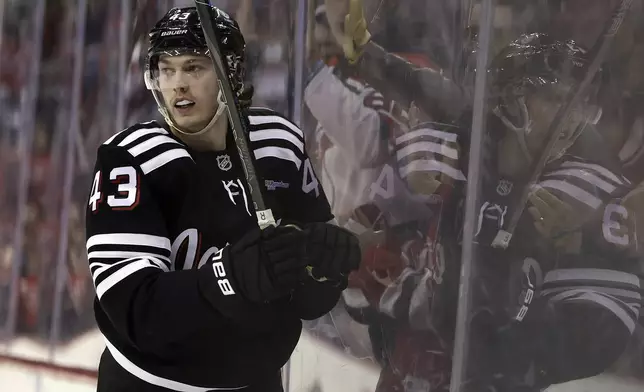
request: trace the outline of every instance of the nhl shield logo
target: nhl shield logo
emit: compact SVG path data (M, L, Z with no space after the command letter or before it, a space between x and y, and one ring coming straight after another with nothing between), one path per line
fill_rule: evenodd
M216 158L218 166L220 170L227 171L231 169L232 167L232 163L229 155L225 155L219 156Z
M497 186L496 191L499 195L504 196L508 196L511 192L513 187L513 183L507 180L500 180Z

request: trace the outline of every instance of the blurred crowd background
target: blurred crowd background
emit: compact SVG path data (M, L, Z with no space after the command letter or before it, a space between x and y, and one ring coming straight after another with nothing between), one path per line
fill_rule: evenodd
M85 256L84 215L96 148L108 137L131 123L159 118L154 101L143 83L142 68L146 50L147 30L172 6L190 5L192 1L148 0L0 0L0 340L7 342L21 336L52 346L64 345L93 328L93 287ZM247 41L247 79L255 86L255 106L266 106L287 114L304 129L311 156L319 173L325 172L323 154L329 141L316 132L318 123L304 103L304 90L314 69L332 53L340 53L325 29L324 0L229 0L213 2L237 18ZM462 0L368 0L372 11L369 18L374 27L374 40L390 52L422 54L431 68L462 85L465 90L473 90L475 57L471 54L477 49L481 2ZM618 2L614 0L497 0L494 9L494 39L488 50L493 54L523 32L538 31L577 41L589 47L598 39L606 19ZM605 65L611 76L601 100L604 113L617 113L619 118L631 123L643 103L644 83L644 22L641 3L636 1ZM372 347L373 336L340 309L332 320L325 318L307 325L318 336L354 356L380 362Z

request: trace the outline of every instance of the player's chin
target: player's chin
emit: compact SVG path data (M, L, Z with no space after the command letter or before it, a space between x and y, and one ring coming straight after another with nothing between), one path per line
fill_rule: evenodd
M204 123L198 116L184 115L174 115L173 118L177 126L183 131L189 133L196 133L200 131L204 128Z

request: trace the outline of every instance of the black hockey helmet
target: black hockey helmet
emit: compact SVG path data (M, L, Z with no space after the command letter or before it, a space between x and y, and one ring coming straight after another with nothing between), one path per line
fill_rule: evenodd
M536 123L529 112L528 97L539 96L543 106L548 104L552 117L571 91L579 86L588 71L588 66L591 61L589 51L572 40L558 40L546 34L540 33L528 33L521 36L502 49L492 62L487 72L491 82L490 107L507 128L517 133L524 154L530 162L535 158L530 153L534 146L529 146L526 137ZM597 103L602 71L600 70L585 95L585 99L572 111L569 125L561 135L552 158L559 156L571 146L588 124L596 124L603 113ZM538 126L545 130L548 125L537 121Z
M500 52L494 59L489 70L493 85L493 93L505 96L523 96L541 87L552 85L578 85L583 79L590 61L588 50L571 40L561 41L542 33L530 33L521 36L504 48Z
M149 34L149 47L146 62L146 83L150 89L149 83L153 80L158 72L158 63L160 55L177 55L190 53L204 55L210 54L196 7L186 7L182 8L172 8L153 28ZM227 68L228 78L233 91L238 97L249 93L244 88L245 69L244 65L245 57L245 41L237 22L225 12L214 6L210 6L210 16L216 31L216 35L220 40L219 44L224 57L223 62ZM246 102L243 98L240 102Z

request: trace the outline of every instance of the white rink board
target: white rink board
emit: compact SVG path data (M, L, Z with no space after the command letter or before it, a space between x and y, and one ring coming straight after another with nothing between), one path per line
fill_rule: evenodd
M644 391L644 383L641 381L633 380L629 380L608 375L600 375L600 376L568 383L556 385L548 389L547 392L640 392Z
M302 336L291 361L289 392L310 392L316 384L320 387L321 392L374 392L378 379L378 369L367 362L348 358L336 349L325 343L318 341L304 330ZM596 377L558 385L550 387L546 392L644 392L644 383L633 380L627 380L609 375L601 375Z
M359 392L369 392L374 391L378 378L379 372L376 366L367 363L344 355L337 349L324 342L319 341L303 330L298 346L291 358L289 392L308 392L317 384L323 392L340 392L344 391Z
M67 344L61 346L56 349L54 360L57 366L91 369L97 369L100 357L105 347L104 338L97 329L84 334ZM48 347L42 345L27 338L17 338L6 348L0 347L1 352L29 360L40 361L47 361L49 354ZM0 392L4 392L1 388Z
M314 338L304 331L292 358L290 372L289 392L308 392L319 386L318 392L374 392L378 377L378 369L367 361L361 361L348 357L329 345ZM44 370L0 361L0 392L95 392L95 380L79 376L72 376L59 371ZM626 380L607 375L603 375L593 378L550 387L547 392L644 392L644 386L641 382ZM97 352L100 348L101 336L97 332L83 336L72 343L57 356L66 364L84 364L89 367L97 363ZM45 356L45 348L21 340L13 345L14 351L19 345L22 350L28 347L34 351L27 353L31 360Z
M70 374L60 370L44 369L0 360L0 392L96 392L96 380L86 377ZM104 347L103 337L98 331L94 330L79 337L68 344L58 348L55 355L56 365L66 367L71 367L93 369L97 368L100 355ZM38 361L46 361L48 357L48 347L26 338L18 338L9 345L0 345L0 352L27 360Z
M96 392L95 380L78 376L71 376L62 372L58 372L46 370L41 370L18 365L0 362L0 391L5 392Z

